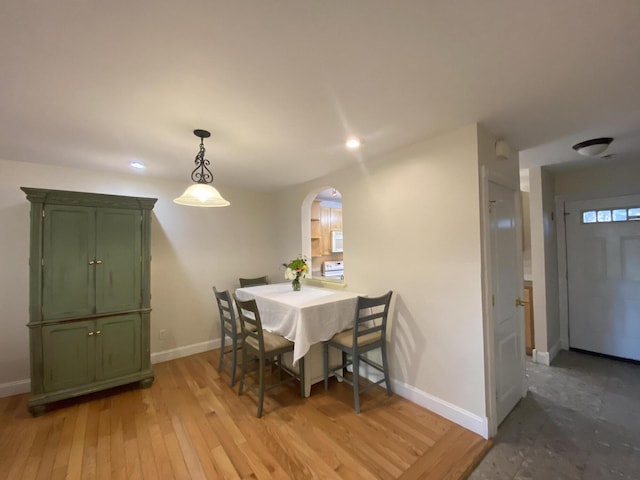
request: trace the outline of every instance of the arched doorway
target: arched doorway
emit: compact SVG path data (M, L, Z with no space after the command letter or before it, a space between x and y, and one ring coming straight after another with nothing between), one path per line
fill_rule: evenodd
M324 187L311 192L307 197L303 205L303 253L310 259L311 277L325 281L343 283L345 279L343 257L344 253L343 238L342 195L335 187Z

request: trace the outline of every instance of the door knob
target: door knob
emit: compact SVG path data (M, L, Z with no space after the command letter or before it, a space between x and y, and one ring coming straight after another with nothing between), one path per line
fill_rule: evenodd
M524 301L519 298L518 297L515 301L515 305L518 306L523 307L527 305L527 302Z

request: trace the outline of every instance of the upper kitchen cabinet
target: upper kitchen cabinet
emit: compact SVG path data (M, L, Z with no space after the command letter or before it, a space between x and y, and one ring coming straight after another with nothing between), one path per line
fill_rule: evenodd
M151 211L157 199L27 188L23 187L31 206L29 333L31 369L31 397L27 404L33 414L40 414L48 403L128 383L139 382L144 386L150 385L154 378L150 362L150 231Z
M342 216L342 208L330 208L330 227L331 231L342 231L343 227Z
M330 255L332 252L331 232L336 231L342 231L342 208L337 208L321 207L322 253L324 255Z
M311 207L310 224L311 230L311 253L312 257L322 255L323 246L322 245L321 209L320 202L319 200L313 200Z

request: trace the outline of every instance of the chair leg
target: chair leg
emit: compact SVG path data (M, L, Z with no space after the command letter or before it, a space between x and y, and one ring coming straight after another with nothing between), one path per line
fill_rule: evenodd
M259 419L262 415L264 395L265 385L265 359L262 355L259 360L259 369L260 367L259 376L259 382L258 409L257 416Z
M360 413L359 388L359 363L360 357L355 351L352 356L353 375L352 382L353 380L354 400L354 404L356 413Z
M241 375L238 395L242 395L245 382L246 369L248 361L248 357L247 350L243 345L242 354L242 360Z
M390 384L389 368L388 367L386 347L385 343L383 343L381 348L382 358L382 363L384 374L386 388L388 396L392 395L392 392Z
M230 373L231 377L229 383L231 387L234 387L236 377L237 355L237 338L232 338L232 348L231 353L232 357Z
M225 333L224 329L222 329L221 342L220 350L220 354L218 366L218 372L222 371L223 365L223 361L225 349Z
M303 357L298 361L299 375L300 387L301 397L305 399L305 368L304 357Z
M280 355L278 355L276 360L278 365L278 382L281 382L282 380L282 356ZM271 371L273 371L273 365L272 363Z
M342 351L342 373L343 379L346 375L347 371L347 363L348 357L346 352Z
M328 350L328 343L324 341L323 346L323 361L324 383L324 391L328 390L329 369Z

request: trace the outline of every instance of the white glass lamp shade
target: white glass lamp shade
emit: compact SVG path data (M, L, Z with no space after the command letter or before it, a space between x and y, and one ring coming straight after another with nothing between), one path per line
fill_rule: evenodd
M603 153L609 146L612 142L614 138L608 137L599 138L593 139L578 143L572 147L575 151L581 155L590 157L597 156Z
M231 203L224 199L216 189L210 185L198 183L188 187L180 197L174 199L174 203L187 206L206 207L222 207L229 206Z

